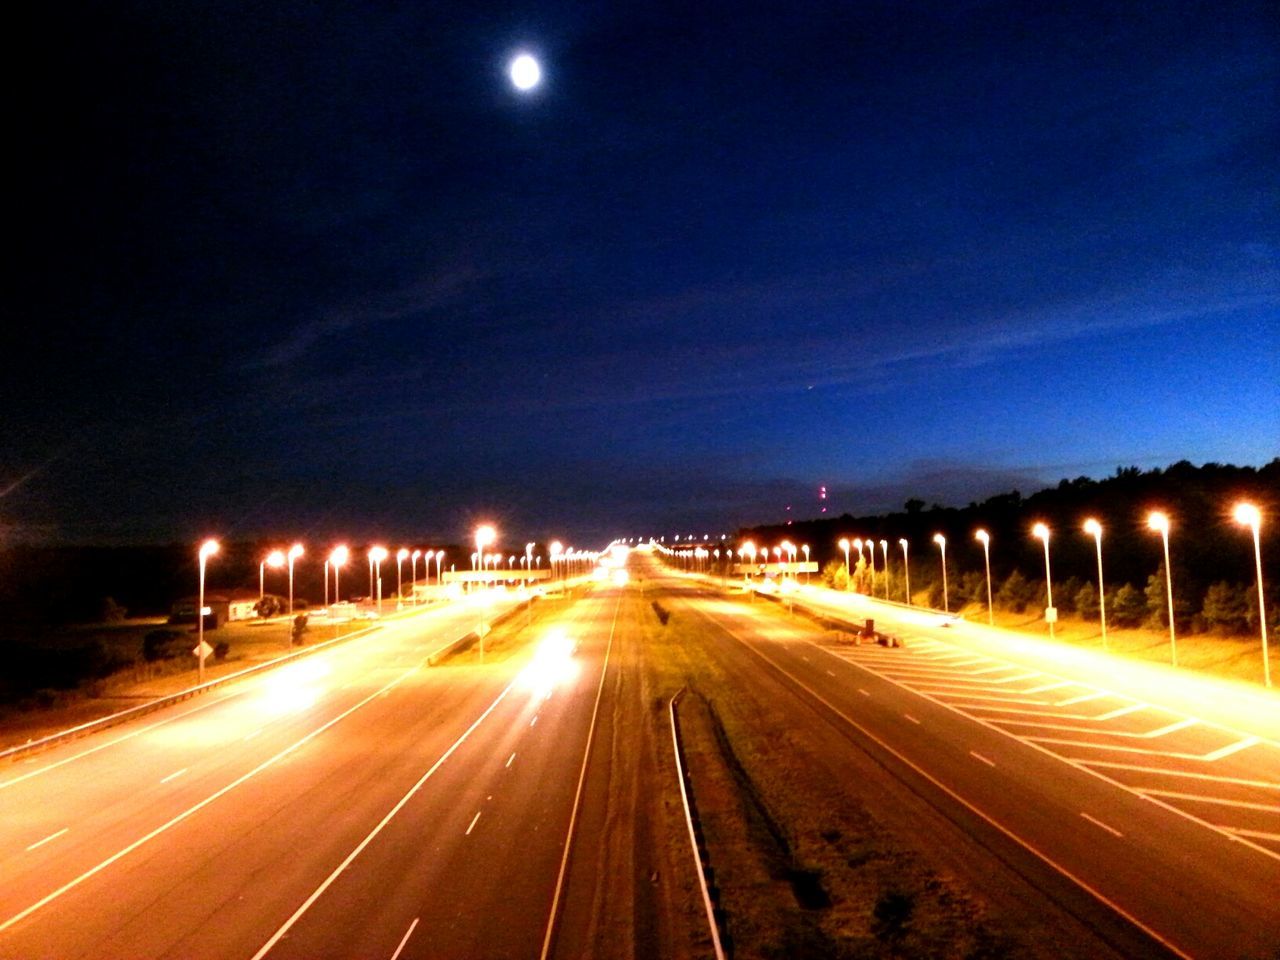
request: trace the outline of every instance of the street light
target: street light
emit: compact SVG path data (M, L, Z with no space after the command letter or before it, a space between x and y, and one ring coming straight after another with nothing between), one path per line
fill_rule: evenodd
M974 535L976 540L982 543L984 554L984 559L986 575L987 601L989 626L993 625L992 593L989 554L989 547L990 537L986 529L977 529Z
M348 562L349 558L349 549L344 545L340 545L332 550L329 558L329 562L332 566L334 571L334 604L341 602L340 597L340 568Z
M742 550L750 559L750 565L755 566L757 551L753 541L749 540L744 543ZM750 580L751 576L750 571L744 571L744 579Z
M412 600L416 606L416 564L422 553L421 549L416 549L410 554L411 564L411 588L413 592Z
M260 563L260 593L259 597L260 601L265 598L265 567L270 565L273 569L277 569L285 564L285 557L283 552L279 550L273 550Z
M1259 509L1252 504L1242 502L1235 507L1233 515L1236 522L1251 528L1254 543L1259 606L1259 617L1262 645L1265 686L1271 687L1269 664L1267 627L1263 591L1263 581L1260 551L1260 531L1261 515Z
M806 584L809 584L809 574L808 567L810 552L810 546L806 544L801 547L805 557L806 571Z
M489 525L483 525L478 527L475 533L475 542L477 546L478 560L478 567L482 572L485 570L484 557L484 548L494 543L496 536L494 528Z
M1049 542L1050 532L1048 526L1040 521L1033 526L1032 534L1043 541L1046 571L1047 606L1045 612L1045 619L1049 626L1050 638L1054 639L1055 634L1056 610L1053 606L1049 551Z
M376 582L376 599L377 611L380 616L382 609L382 589L380 567L382 561L388 557L388 551L383 546L374 546L369 550L368 555L371 566L370 591L374 592ZM373 572L376 567L376 580Z
M949 613L949 597L947 576L946 555L946 539L944 535L940 533L934 533L933 542L939 546L940 552L944 591L944 612Z
M853 540L853 545L857 550L859 554L860 564L862 564L865 559L863 555L863 541L860 537Z
M846 585L845 590L849 590L850 571L849 556L850 542L848 538L841 538L838 542L838 546L843 550L845 559L846 577Z
M889 592L890 588L889 579L888 550L888 541L884 539L879 541L882 553L884 571L884 579L885 599L889 601Z
M908 546L908 540L900 537L899 541L903 554L906 602L908 606L912 605L909 577Z
M204 679L205 644L203 640L205 616L205 606L204 601L206 566L208 558L218 553L219 545L215 539L208 539L200 546L198 555L199 563L199 589L197 615L198 623L198 641L196 651L198 662L198 683L203 685Z
M1158 531L1161 535L1162 539L1166 577L1166 581L1171 652L1171 661L1173 666L1177 667L1176 636L1175 629L1171 574L1168 540L1169 532L1169 520L1166 514L1160 511L1152 511L1147 517L1147 524L1150 529Z
M446 553L442 550L435 550L435 557L437 568L437 585L439 585L441 578L441 566Z
M779 548L779 560L781 561L784 555L790 557L794 555L795 549L793 545L788 541L783 540ZM792 578L794 582L794 571L792 568ZM785 571L783 571L783 579L785 579Z
M868 552L868 562L870 573L869 597L875 598L875 581L876 569L874 563L875 541L869 538L864 542Z
M531 582L532 578L533 562L533 553L535 545L532 541L526 544L525 551L526 568L527 572L526 583Z
M294 589L294 566L296 559L304 554L304 549L301 544L296 543L290 547L287 556L288 561L289 583L288 612L291 617L293 613Z
M1087 518L1084 523L1083 528L1086 533L1092 535L1095 539L1098 573L1098 592L1099 596L1101 628L1104 650L1108 649L1107 631L1105 609L1105 596L1103 576L1102 549L1101 545L1102 533L1102 528L1099 522L1093 518Z
M397 567L397 607L402 606L402 561L410 556L410 551L406 548L401 547L396 553Z

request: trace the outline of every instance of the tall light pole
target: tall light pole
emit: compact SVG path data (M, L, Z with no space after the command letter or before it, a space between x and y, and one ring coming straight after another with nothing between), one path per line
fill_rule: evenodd
M410 551L406 548L401 547L396 553L397 567L397 607L401 606L403 601L402 590L402 565L404 560L410 557Z
M789 558L794 555L795 548L790 542L784 540L779 547L779 559L781 562L784 556ZM792 578L794 582L794 571L792 568ZM783 571L783 579L785 579L785 571ZM789 566L789 560L787 562Z
M944 612L949 613L949 596L947 575L946 554L946 539L944 535L940 533L934 533L933 542L939 546L940 552L944 591Z
M549 547L549 560L551 568L552 580L555 581L556 577L556 566L562 555L563 551L563 545L558 541L553 541ZM561 573L563 577L563 563L561 566Z
M525 549L525 555L527 575L526 582L530 584L532 580L533 560L533 553L535 545L533 542L527 542Z
M753 541L747 540L743 546L743 551L750 559L751 566L755 566L757 551ZM749 570L744 573L744 579L751 581L752 577Z
M285 564L285 556L283 552L279 550L272 550L260 563L260 590L259 601L265 598L265 567L270 565L273 569L277 569Z
M868 595L874 599L875 593L876 569L874 564L875 546L875 540L868 538L865 542L868 553L868 562L870 574L870 579Z
M849 587L850 573L849 552L850 546L850 542L848 538L842 538L838 541L838 545L844 553L846 577L846 585L845 590L848 591Z
M806 586L809 582L809 574L808 567L810 552L810 546L806 544L801 547L802 552L804 553L806 566L806 576L805 580Z
M478 561L478 570L485 571L484 548L494 543L496 536L495 529L491 526L486 524L477 528L475 532L475 542L477 547Z
M1260 549L1260 532L1261 514L1257 507L1249 503L1240 503L1234 508L1233 516L1236 522L1251 528L1255 550L1259 612L1265 683L1267 687L1271 686L1269 663L1267 627L1263 591L1263 579Z
M294 594L294 565L296 560L303 555L304 549L301 544L295 543L290 548L287 555L288 563L289 585L288 610L289 615L292 616L293 612Z
M334 572L334 604L341 603L340 590L340 568L349 561L349 550L344 544L332 549L329 560Z
M376 602L378 615L382 613L382 588L380 566L382 561L386 559L389 553L383 546L376 546L371 548L368 555L372 566L376 571L376 578L371 576L371 592L373 592L376 583Z
M324 607L327 613L329 606L329 578L330 560L326 558L323 565L324 585Z
M198 552L199 568L199 589L197 615L198 625L198 641L196 651L198 662L198 683L203 685L204 679L205 647L204 639L205 605L204 601L205 589L206 566L208 558L218 553L219 545L215 539L207 539L200 547Z
M426 585L430 585L430 566L431 560L435 553L433 550L428 550L423 553L424 565L424 578Z
M975 538L982 544L984 552L984 560L986 575L987 601L989 626L993 626L992 589L989 556L989 547L990 537L986 529L977 529L974 534Z
M1169 626L1171 646L1171 661L1173 666L1177 667L1176 637L1174 619L1174 612L1168 539L1169 535L1169 520L1166 514L1160 511L1152 511L1148 516L1147 521L1148 527L1159 532L1162 538L1167 595Z
M889 574L888 551L888 541L884 539L879 541L881 549L883 561L884 585L885 599L889 600L890 581Z
M908 542L906 538L900 538L899 542L903 555L905 586L905 592L906 602L908 606L912 605L909 577Z
M416 606L416 564L422 553L421 549L416 549L410 554L411 564L411 579L412 601Z
M435 557L437 569L437 576L436 581L438 586L441 579L441 568L445 553L443 550L435 550Z
M864 561L865 559L863 555L863 540L860 538L856 538L851 542L859 554L860 566Z
M1104 650L1108 650L1108 645L1105 606L1105 595L1103 575L1102 549L1101 545L1102 535L1102 528L1099 522L1093 518L1087 518L1084 523L1083 528L1086 533L1092 535L1095 540L1098 574L1098 587L1101 629Z
M1043 542L1045 559L1046 573L1047 605L1045 613L1045 618L1049 626L1050 638L1054 640L1055 632L1056 610L1053 605L1051 576L1050 571L1049 544L1050 530L1044 523L1038 522L1033 527L1032 534Z

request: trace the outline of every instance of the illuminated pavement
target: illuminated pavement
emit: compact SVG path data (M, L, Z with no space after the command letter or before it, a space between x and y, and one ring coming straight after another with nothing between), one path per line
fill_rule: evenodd
M1144 949L1198 957L1271 957L1280 941L1280 744L1263 736L1274 714L1243 730L1183 709L1189 702L1211 707L1214 696L1195 692L1197 677L1178 676L1172 706L1155 698L1150 670L1134 672L1142 697L1125 690L1131 674L1119 665L1083 681L1080 659L1068 671L1030 667L1036 651L1021 650L1017 660L978 651L937 615L851 599L860 616L875 616L878 628L904 639L905 649L837 641L770 601L706 598L689 604L728 630L761 668L777 674L806 702L849 732L849 737L958 822L971 822L967 831L1026 874L1047 866L1155 940ZM1119 953L1145 955L1143 947L1130 944ZM1236 720L1238 703L1224 711ZM812 591L803 602L816 608Z
M482 615L472 601L390 623L375 633L126 726L52 750L0 771L0 958L161 957L538 956L547 930L584 751L611 636L618 591L604 591L574 605L557 638L494 664L423 667L423 658ZM495 602L487 617L513 601Z

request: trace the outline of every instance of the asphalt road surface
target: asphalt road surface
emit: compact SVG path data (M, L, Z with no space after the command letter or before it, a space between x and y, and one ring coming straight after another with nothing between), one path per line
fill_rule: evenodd
M1123 956L1168 955L1213 958L1280 956L1280 744L1256 734L1230 728L1160 702L1148 688L1140 698L1114 688L1118 675L1068 678L957 645L940 618L876 608L877 626L904 639L903 649L851 642L797 618L797 630L778 626L787 608L764 598L730 600L705 592L684 601L725 630L715 653L747 675L768 673L808 709L796 709L796 724L826 722L844 732L849 750L867 753L1057 902Z
M471 600L385 624L376 633L138 721L40 754L0 770L0 957L12 958L440 957L539 957L563 932L551 926L566 868L565 854L622 591L604 588L574 605L565 621L528 649L480 666L470 654L428 669L424 657L497 610L482 611Z

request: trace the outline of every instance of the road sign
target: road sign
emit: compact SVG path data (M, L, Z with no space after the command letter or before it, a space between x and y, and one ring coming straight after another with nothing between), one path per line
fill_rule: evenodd
M1058 622L1058 611L1056 607L1045 607L1045 621L1050 624Z
M482 622L477 627L475 631L478 637L482 638L490 632L490 625L486 622Z
M209 655L213 653L213 648L207 642L201 641L191 652L202 660L207 659Z

